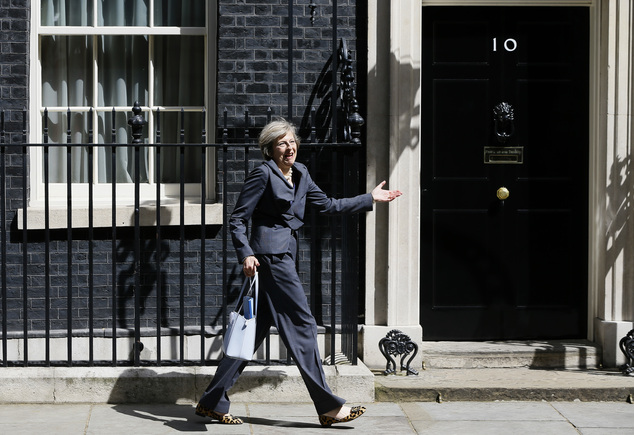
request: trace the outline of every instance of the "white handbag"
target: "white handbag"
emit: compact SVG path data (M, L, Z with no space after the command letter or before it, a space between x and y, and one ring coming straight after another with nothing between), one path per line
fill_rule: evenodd
M229 322L223 338L222 349L226 356L231 358L248 361L252 360L255 349L256 321L258 294L259 287L258 274L257 273L252 277L245 279L235 310L230 313ZM249 313L245 316L244 309L252 306L252 315L249 319ZM254 289L254 298L250 297Z

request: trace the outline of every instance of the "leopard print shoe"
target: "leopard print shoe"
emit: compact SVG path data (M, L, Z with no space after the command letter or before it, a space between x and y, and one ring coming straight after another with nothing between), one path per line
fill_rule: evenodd
M339 419L332 417L324 415L320 415L319 418L320 424L324 427L330 427L332 424L348 422L354 420L364 414L366 408L362 406L358 406L351 408L350 413L346 417Z
M222 424L242 424L243 420L228 413L224 414L219 413L203 406L204 405L198 404L195 413L200 416L204 417L208 417L221 423Z

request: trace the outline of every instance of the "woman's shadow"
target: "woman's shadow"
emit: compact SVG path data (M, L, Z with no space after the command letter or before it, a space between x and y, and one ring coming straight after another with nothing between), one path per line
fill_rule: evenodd
M163 425L180 432L200 432L209 430L215 432L219 423L208 418L199 416L194 413L194 407L190 405L180 404L118 404L113 407L117 412L134 417L162 423ZM285 420L281 417L277 419L236 415L244 421L244 425L251 425L292 428L302 429L321 428L320 423L313 423L297 421ZM338 429L354 429L350 426L339 426ZM208 425L213 425L211 429L207 429Z

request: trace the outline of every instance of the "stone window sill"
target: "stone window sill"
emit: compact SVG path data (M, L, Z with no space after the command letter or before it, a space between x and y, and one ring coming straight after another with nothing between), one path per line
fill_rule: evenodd
M162 226L180 226L180 203L170 203L160 205L160 217ZM112 208L108 205L93 205L93 228L112 228ZM29 206L27 210L27 230L38 230L45 229L45 206ZM49 229L67 229L67 207L49 206ZM201 203L186 201L184 207L184 226L201 225ZM134 205L121 205L116 208L116 227L134 227ZM205 204L205 225L222 225L222 203ZM72 206L72 228L89 228L88 207L82 206ZM140 205L140 227L150 227L156 225L156 205ZM17 226L19 230L23 230L23 209L19 209L17 213Z

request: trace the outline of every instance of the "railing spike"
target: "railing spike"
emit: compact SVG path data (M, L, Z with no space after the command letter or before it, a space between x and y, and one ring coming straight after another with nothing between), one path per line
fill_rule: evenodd
M156 142L157 144L161 143L161 127L160 123L161 119L160 114L160 108L157 108L156 113Z
M89 115L88 122L88 137L89 135L88 142L91 146L92 145L93 139L93 110L92 106L89 110L88 115Z
M226 107L225 106L223 113L223 134L222 136L223 140L223 144L227 144L228 142L228 130L227 126L228 118L228 111Z
M67 144L71 144L72 143L71 126L71 111L69 107L67 110Z
M111 137L112 143L116 143L116 119L116 114L115 107L113 107L112 110L112 120L111 133Z
M180 138L180 143L184 144L185 142L185 131L184 122L185 124L184 108L181 107L180 116L181 121Z
M48 144L49 138L49 133L48 135L49 130L48 125L48 108L44 108L43 131L43 140L44 144Z
M206 111L204 107L202 110L202 129L201 140L204 145L207 141L206 135L207 137L206 128Z
M311 136L310 134L311 139L311 143L315 143L316 141L316 110L313 106L311 109Z
M249 138L249 110L247 109L245 109L244 114L244 124L245 122L244 136L245 142L247 142L248 144Z

